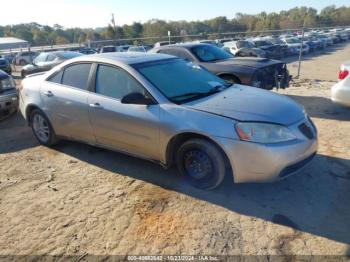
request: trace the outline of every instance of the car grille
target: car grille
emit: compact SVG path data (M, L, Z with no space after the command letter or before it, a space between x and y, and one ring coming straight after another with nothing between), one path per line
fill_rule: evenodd
M311 127L305 123L302 124L298 126L298 127L302 134L309 139L314 139L315 137L315 135L312 129L312 127Z

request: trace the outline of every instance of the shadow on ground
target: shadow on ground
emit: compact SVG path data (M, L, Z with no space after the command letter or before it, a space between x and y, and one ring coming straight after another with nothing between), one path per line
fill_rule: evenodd
M344 121L350 121L350 108L336 104L332 100L322 97L308 96L286 95L304 106L307 112L310 117L320 118Z
M0 120L0 137L2 138L0 141L0 154L15 152L38 146L38 144L34 138L30 129L25 121L22 116L18 113L19 114L12 115L4 119Z
M166 171L157 165L149 162L117 153L92 147L78 143L63 142L55 149L61 152L106 170L149 183L217 205L238 213L259 218L306 232L345 243L350 244L350 211L348 207L348 199L350 199L350 160L341 159L320 155L300 174L283 181L271 184L251 184L233 185L232 177L228 176L221 187L213 191L204 191L193 188L186 183L183 178L179 176L175 169Z

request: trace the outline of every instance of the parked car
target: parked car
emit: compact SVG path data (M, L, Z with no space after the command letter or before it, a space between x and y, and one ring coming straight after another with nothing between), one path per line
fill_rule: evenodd
M269 90L275 88L273 87L285 88L289 86L290 77L285 63L284 62L262 58L244 57L235 57L222 49L208 44L184 44L182 45L175 45L156 48L150 51L157 53L162 53L176 56L195 63L203 67L227 81L233 83L239 83Z
M83 54L77 52L67 51L56 51L54 52L43 52L34 59L33 63L27 65L22 68L21 73L22 78L26 77L28 75L40 72L48 71L59 64L69 59L70 59L83 55Z
M239 40L237 41L225 42L223 48L225 50L238 57L264 57L266 56L266 52L259 48L256 48L252 42L244 40Z
M100 52L101 53L106 53L117 52L117 47L112 45L108 46L105 46L101 47Z
M138 52L145 53L151 49L149 46L132 46L128 48L128 52Z
M340 29L334 29L330 31L337 36L339 39L340 37L340 41L343 42L349 40L349 36L348 33Z
M328 36L324 34L318 34L317 37L322 41L326 43L326 46L332 46L334 44L333 41L332 37Z
M341 71L340 69L338 80L339 78L339 82L332 87L332 100L337 103L347 106L350 106L350 61L346 61L341 67Z
M309 53L310 51L309 45L305 44L302 45L301 40L295 37L288 37L290 38L285 38L281 39L288 47L290 49L290 53L291 53L294 55L298 55L300 52L301 46L302 48L302 53L305 54Z
M130 47L132 47L132 45L122 45L117 47L117 52L127 52Z
M12 71L11 64L7 61L9 60L7 60L1 56L0 57L0 70L4 71L10 75L11 75Z
M38 54L39 53L31 51L27 51L25 52L21 52L16 55L14 61L14 63L15 65L19 65L23 66L32 63L32 62Z
M2 119L15 113L18 111L18 102L19 104L18 95L18 91L17 91L15 83L11 76L5 72L1 70L0 71L0 119Z
M86 55L93 54L97 53L97 51L91 48L86 47L84 48L80 48L78 51L79 53L86 54Z
M317 150L317 131L301 106L288 97L246 86L229 84L213 74L199 66L172 56L156 54L134 54L116 53L114 54L101 54L89 57L83 56L64 63L45 74L28 77L23 81L20 93L20 111L31 127L36 138L42 145L52 146L61 138L76 140L140 157L159 163L166 167L176 164L180 172L194 186L205 189L212 189L220 185L226 174L233 176L235 183L276 181L287 177L295 173L312 159Z
M265 39L271 42L271 43L275 45L279 45L282 53L284 58L285 57L292 55L292 54L289 49L285 42L283 42L280 38L273 36L269 37L268 37Z
M269 40L257 39L253 39L253 41L252 41L256 48L260 48L262 50L266 53L265 57L267 58L276 59L280 59L284 57L285 56L283 48L281 48L281 46L277 44L274 44L268 41Z
M157 47L171 45L176 43L172 41L168 42L170 41L160 41L162 42L158 42L154 44L154 47Z
M2 55L2 59L3 58L9 62L11 64L15 63L14 62L14 58L15 60L16 54L14 53L9 53L11 54L6 54Z
M218 43L214 40L197 40L192 43L196 43L209 44L216 46L218 46Z

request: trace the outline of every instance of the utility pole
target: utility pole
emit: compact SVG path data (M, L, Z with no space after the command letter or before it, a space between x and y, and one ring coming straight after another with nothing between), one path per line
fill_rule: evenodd
M114 13L111 14L112 18L111 21L112 23L115 35L115 39L117 42L117 31L114 15Z
M304 42L305 31L306 23L309 13L309 9L306 14L304 19L302 31L301 46L299 54L299 55L298 72L296 78L299 79L300 79L301 64L302 54L304 45L303 41Z

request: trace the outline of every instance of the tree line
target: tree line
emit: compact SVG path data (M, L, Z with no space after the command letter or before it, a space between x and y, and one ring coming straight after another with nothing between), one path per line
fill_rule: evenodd
M57 24L53 26L43 25L34 22L30 23L13 25L0 26L0 37L8 37L12 36L28 41L32 46L74 43L83 43L89 40L92 41L117 39L167 36L169 30L174 35L201 35L205 36L212 33L243 32L270 30L280 30L297 28L301 28L305 22L306 27L350 26L350 7L343 6L338 8L334 5L325 8L319 12L315 9L310 7L296 7L287 11L275 12L270 13L262 12L256 15L237 13L233 19L229 19L224 16L202 21L167 21L156 19L149 20L145 23L141 23L135 22L130 25L116 26L112 23L104 28L87 29L77 28L64 28Z

